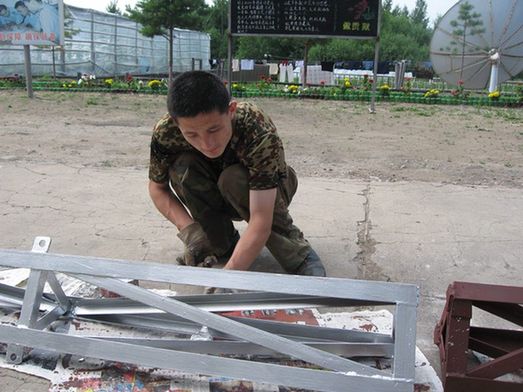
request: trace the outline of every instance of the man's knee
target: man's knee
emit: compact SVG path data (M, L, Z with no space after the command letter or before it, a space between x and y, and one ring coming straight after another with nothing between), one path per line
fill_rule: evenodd
M193 188L196 185L201 186L208 182L216 182L212 170L204 160L196 154L192 153L181 153L172 164L169 172L172 185L177 186Z
M249 177L247 169L243 166L239 164L235 164L230 166L223 170L218 180L218 187L223 196L230 195L237 195L248 194L249 189L248 184Z
M186 178L188 172L198 168L201 166L200 160L202 159L191 153L181 153L176 159L171 166L170 171L170 176L180 182L185 176Z
M239 218L248 221L249 219L249 177L248 170L240 164L236 164L226 168L221 174L218 180L218 189L222 196L232 208L234 211L232 219L238 219Z

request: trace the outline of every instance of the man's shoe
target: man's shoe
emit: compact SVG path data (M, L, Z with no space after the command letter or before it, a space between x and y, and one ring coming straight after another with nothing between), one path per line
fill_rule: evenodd
M326 273L325 269L321 260L315 251L311 247L311 249L306 257L295 272L294 274L298 275L311 276L315 276L326 277Z

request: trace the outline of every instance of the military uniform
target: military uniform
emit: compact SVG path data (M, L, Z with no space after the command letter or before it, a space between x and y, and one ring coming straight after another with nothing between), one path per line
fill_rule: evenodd
M252 103L238 103L236 112L232 122L232 137L221 157L213 159L206 157L188 143L175 123L169 115L164 116L155 126L152 137L149 176L150 180L159 183L165 183L169 180L178 197L190 212L194 220L200 223L219 256L227 253L234 244L235 231L232 220L249 220L249 190L263 190L277 188L277 193L271 231L266 246L285 270L292 273L303 261L311 249L300 230L294 225L287 208L297 190L297 180L294 170L286 164L282 142L271 119Z

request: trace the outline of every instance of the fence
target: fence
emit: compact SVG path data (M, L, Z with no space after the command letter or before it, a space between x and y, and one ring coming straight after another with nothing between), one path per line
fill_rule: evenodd
M140 33L141 25L122 16L65 5L65 40L63 48L43 47L32 47L31 53L33 75L75 76L79 73L89 73L104 76L123 75L127 73L144 75L151 74L164 74L168 72L168 41L164 36L146 37ZM173 47L173 68L176 73L194 69L209 69L210 47L210 36L205 33L175 28ZM0 46L0 77L24 73L24 54L22 46Z

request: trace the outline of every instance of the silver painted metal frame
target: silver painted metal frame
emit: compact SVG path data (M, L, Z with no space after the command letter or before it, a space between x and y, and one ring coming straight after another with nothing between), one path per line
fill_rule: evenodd
M26 290L0 284L0 307L21 308L18 326L0 325L0 342L8 343L7 360L19 364L23 359L23 347L32 347L51 351L176 370L184 372L226 377L329 392L357 389L379 392L392 391L404 392L413 390L414 378L417 287L413 285L334 278L324 278L199 268L79 256L51 254L33 248L33 252L0 249L0 266L31 269ZM240 317L228 317L216 313L236 310L302 308L329 306L359 306L364 305L395 305L393 335L291 324ZM203 340L179 339L156 339L82 336L53 332L48 328L57 320L71 320L75 318L166 331L192 336L203 336ZM129 279L250 290L246 293L165 297L122 280ZM66 296L55 275L57 271L119 294L122 298L97 300ZM270 358L290 358L308 363L308 367L288 366L262 361L222 357L217 355L266 356ZM379 370L348 358L361 357L392 357L392 371ZM55 295L42 292L46 281Z

